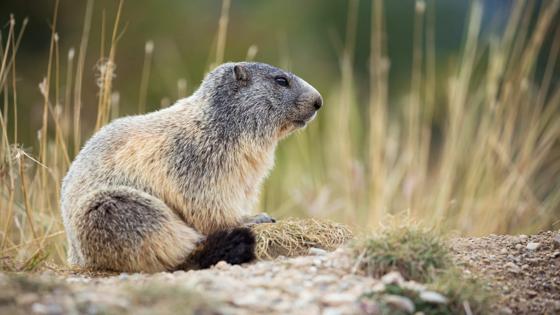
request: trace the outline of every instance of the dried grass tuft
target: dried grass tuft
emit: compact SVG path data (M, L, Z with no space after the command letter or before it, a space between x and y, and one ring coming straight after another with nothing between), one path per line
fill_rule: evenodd
M309 248L314 247L326 250L333 250L342 245L354 236L348 226L330 221L313 219L301 219L289 218L274 223L258 224L252 227L257 239L256 246L256 255L258 259L271 259L281 256L291 257L308 254Z

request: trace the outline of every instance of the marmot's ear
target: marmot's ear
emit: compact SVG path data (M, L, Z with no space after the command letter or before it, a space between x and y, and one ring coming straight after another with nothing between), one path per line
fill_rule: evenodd
M244 66L238 64L233 67L233 72L235 80L240 81L247 81L248 79L248 75L247 71Z

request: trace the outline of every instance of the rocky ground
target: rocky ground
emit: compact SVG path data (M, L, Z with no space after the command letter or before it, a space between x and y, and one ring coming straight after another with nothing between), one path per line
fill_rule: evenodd
M456 260L463 264L468 271L478 274L487 279L499 299L500 311L505 314L560 314L560 234L555 232L544 232L537 235L501 236L493 235L481 238L460 238L452 241L452 246Z
M330 314L378 314L386 304L404 314L416 312L414 303L407 297L386 293L385 288L395 283L418 292L421 300L431 304L446 303L448 298L417 283L404 281L398 273L390 273L378 280L361 274L348 250L342 249L329 253L313 248L308 256L263 261L242 266L233 266L223 263L206 270L155 274L151 275L139 274L96 275L72 274L49 271L36 274L0 274L0 314L124 314ZM532 236L490 236L482 238L459 238L451 241L456 263L465 270L487 278L495 294L495 312L505 314L560 314L560 237L557 233L547 232ZM383 300L381 304L365 297L374 295Z

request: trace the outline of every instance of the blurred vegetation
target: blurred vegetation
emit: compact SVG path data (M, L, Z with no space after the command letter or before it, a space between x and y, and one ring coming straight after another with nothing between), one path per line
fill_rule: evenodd
M388 215L405 211L415 218L466 234L533 232L558 227L560 207L560 98L558 54L560 47L559 1L384 1L378 0L318 1L164 1L25 1L0 2L1 49L0 54L0 256L18 256L22 266L36 265L48 253L58 261L64 261L64 236L58 205L60 183L76 151L91 134L112 118L162 108L193 92L207 70L220 61L253 59L289 69L317 87L327 101L316 120L305 130L282 142L277 153L277 165L264 187L260 208L278 217L293 215L331 218L364 230L374 227Z
M156 1L143 1L125 2L122 18L122 39L119 43L116 58L117 71L114 89L120 93L120 115L137 113L137 109L146 41L154 41L154 52L147 94L146 109L150 111L159 108L162 101L173 103L178 97L177 81L184 78L187 83L186 93L190 94L196 88L215 57L215 48L221 1L189 1L171 0L164 3ZM303 2L294 0L279 2L265 2L253 0L234 1L231 6L226 47L224 60L245 60L250 46L257 47L256 60L283 67L301 76L325 93L332 89L340 78L339 57L345 41L349 2L312 0ZM40 125L42 102L37 86L45 76L50 44L50 30L54 0L34 2L26 1L5 1L0 4L0 24L6 34L10 13L20 22L27 17L29 21L18 54L18 87L30 93L20 94L19 106L25 110L37 112L35 117L20 116L20 120ZM409 89L412 59L414 0L388 1L384 10L387 27L387 55L392 61L389 89L397 98ZM459 56L469 5L466 1L438 1L433 9L438 21L434 30L437 41L437 68L443 72ZM111 28L118 6L118 0L97 0L94 2L84 77L84 115L96 115L95 67L99 58L102 24L105 19L105 49L108 44ZM79 49L87 1L61 1L60 3L57 25L61 63L61 74L65 73L67 51L72 48ZM354 65L356 80L361 88L367 88L370 33L371 1L359 1L356 10ZM487 11L484 21L485 28L502 27L510 5L502 1L484 1ZM36 138L37 128L21 129L21 141L30 147ZM84 130L91 129L94 123L84 119ZM364 90L360 96L367 97Z

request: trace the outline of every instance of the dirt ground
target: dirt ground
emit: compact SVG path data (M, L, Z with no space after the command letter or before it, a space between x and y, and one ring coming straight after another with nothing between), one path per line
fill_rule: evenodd
M418 283L408 282L391 273L379 280L360 274L348 250L342 249L329 253L314 248L308 256L262 261L242 266L233 266L221 263L208 270L151 274L126 274L100 275L64 273L49 270L32 274L12 274L0 273L0 314L268 314L379 314L380 308L364 299L364 295L381 291L385 285L395 282L422 292L433 299L441 298ZM545 232L534 236L491 236L479 238L455 238L451 243L456 263L467 271L478 274L488 279L496 296L495 314L560 314L560 234L553 232ZM403 310L403 315L412 310L406 298L386 295L386 301Z
M488 278L494 292L499 298L500 311L505 314L560 314L560 234L548 231L536 235L504 236L492 235L480 238L459 238L452 241L452 246L457 262L463 264L467 270L481 275Z

